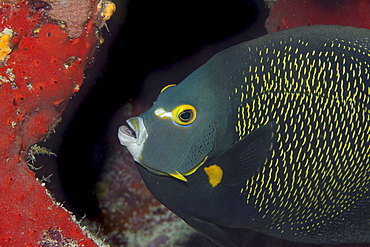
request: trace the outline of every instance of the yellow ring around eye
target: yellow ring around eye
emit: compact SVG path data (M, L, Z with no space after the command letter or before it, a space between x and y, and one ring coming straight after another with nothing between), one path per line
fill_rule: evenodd
M177 85L175 84L170 84L166 86L161 89L160 93L161 93L167 89L167 88L172 87Z
M194 107L190 105L185 104L177 107L172 111L172 120L177 124L181 126L187 126L192 124L195 120L197 116L197 115L196 111Z

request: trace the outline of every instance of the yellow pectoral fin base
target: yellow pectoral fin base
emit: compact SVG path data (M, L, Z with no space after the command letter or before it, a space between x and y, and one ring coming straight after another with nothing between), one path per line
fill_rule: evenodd
M176 170L176 174L170 173L169 174L169 175L182 181L187 182L188 180L183 176L185 175L183 175L177 171Z
M205 173L208 175L209 183L210 183L212 187L216 187L222 180L223 174L223 170L217 165L215 164L204 168Z

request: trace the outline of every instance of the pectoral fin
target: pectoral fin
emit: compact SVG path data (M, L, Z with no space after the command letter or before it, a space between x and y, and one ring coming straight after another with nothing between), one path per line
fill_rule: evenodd
M216 164L222 168L224 174L221 183L227 186L237 186L243 183L257 172L264 164L267 158L270 156L272 144L276 135L276 122L271 122L256 129L232 146L229 150L219 157L211 161L212 164Z

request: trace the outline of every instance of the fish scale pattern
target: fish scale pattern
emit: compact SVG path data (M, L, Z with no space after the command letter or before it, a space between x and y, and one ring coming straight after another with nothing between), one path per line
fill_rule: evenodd
M247 47L249 58L239 85L235 88L230 97L239 99L237 110L237 120L235 130L240 139L254 130L272 121L276 122L276 132L271 147L271 156L267 158L264 165L256 174L246 181L245 187L240 191L246 193L246 204L253 203L263 217L271 218L269 228L282 234L287 231L293 231L297 235L320 231L335 218L346 222L352 211L361 205L360 200L369 200L370 138L369 113L370 88L370 52L367 45L369 41L365 37L352 42L339 39L314 41L288 38L277 43L272 41L263 46Z

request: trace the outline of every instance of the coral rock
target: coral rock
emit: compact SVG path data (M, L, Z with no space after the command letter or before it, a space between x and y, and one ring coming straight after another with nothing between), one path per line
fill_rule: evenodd
M307 1L297 0L280 0L271 2L270 14L266 24L268 33L290 28L307 25L340 25L353 26L365 28L370 28L370 15L368 14L370 10L370 2L366 0L344 0L340 1L334 0L311 0Z
M89 5L88 11L84 10L83 20L78 19L79 31L71 29L71 25L66 29L61 22L51 22L44 16L48 11L48 6L37 1L8 1L0 1L0 94L1 100L0 123L0 191L1 195L0 208L2 215L0 222L0 246L57 246L50 245L50 241L61 246L66 243L70 246L98 246L87 235L64 208L55 203L42 184L35 179L35 175L28 167L26 162L28 149L32 144L41 140L52 131L71 96L79 90L84 77L83 73L86 66L92 59L97 41L96 31L96 20L101 19L101 10L97 9L98 2L94 0L76 1L52 1L56 11L59 2L67 5L71 2ZM77 15L73 9L69 9L70 19L66 20L67 25Z

